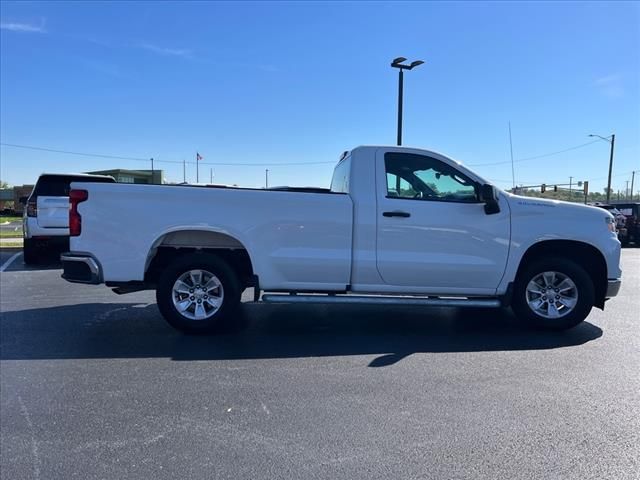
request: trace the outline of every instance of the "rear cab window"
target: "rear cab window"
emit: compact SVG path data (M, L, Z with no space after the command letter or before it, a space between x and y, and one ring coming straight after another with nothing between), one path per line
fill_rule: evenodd
M342 159L335 168L330 187L331 192L338 193L349 193L351 166L351 155L349 154Z
M69 195L70 185L73 182L106 183L115 183L114 179L110 177L88 176L60 175L41 175L38 180L31 195L31 199L35 199L40 196L51 197L64 197Z

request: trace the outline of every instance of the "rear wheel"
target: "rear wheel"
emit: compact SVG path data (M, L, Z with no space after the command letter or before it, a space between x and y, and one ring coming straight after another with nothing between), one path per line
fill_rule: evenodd
M562 330L572 328L582 322L589 314L594 304L595 299L594 286L591 278L584 268L572 261L566 259L553 257L535 260L519 274L514 287L514 294L512 302L512 308L518 317L538 327L556 330Z
M159 309L164 317L171 326L186 333L200 333L216 331L229 323L240 304L241 292L237 275L225 261L214 255L194 253L178 258L162 272L156 290L156 297Z
M41 259L41 252L36 243L33 239L24 238L23 243L23 260L26 265L33 265L39 263Z

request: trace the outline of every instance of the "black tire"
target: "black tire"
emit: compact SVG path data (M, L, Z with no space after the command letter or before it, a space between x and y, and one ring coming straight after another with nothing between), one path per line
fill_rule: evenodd
M31 239L25 238L23 241L23 260L24 264L29 265L33 265L38 264L41 260L41 252L34 241Z
M564 330L572 328L579 324L587 318L595 302L595 291L592 279L585 269L573 261L558 257L549 257L536 259L524 267L517 277L514 287L512 303L512 308L517 317L536 327L553 330ZM558 272L570 278L575 285L577 292L577 302L571 311L558 318L548 318L537 313L527 302L527 286L531 280L541 273L549 271Z
M228 327L237 311L240 304L241 294L240 284L236 273L225 261L214 255L202 253L194 253L179 257L173 262L161 273L156 290L156 298L159 309L163 316L170 325L180 331L191 334L219 332ZM191 319L180 313L174 305L173 298L173 286L180 276L189 271L197 269L205 270L215 275L221 284L224 293L221 306L209 318L197 320Z

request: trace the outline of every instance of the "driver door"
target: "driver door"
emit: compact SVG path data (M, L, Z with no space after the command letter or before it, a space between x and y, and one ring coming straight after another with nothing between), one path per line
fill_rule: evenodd
M378 270L384 282L389 286L412 287L406 291L422 291L426 293L493 295L505 271L509 247L510 223L508 208L503 200L501 212L491 215L485 214L484 203L479 200L479 185L456 168L454 164L424 155L380 150L376 157L377 179L377 241L376 258Z

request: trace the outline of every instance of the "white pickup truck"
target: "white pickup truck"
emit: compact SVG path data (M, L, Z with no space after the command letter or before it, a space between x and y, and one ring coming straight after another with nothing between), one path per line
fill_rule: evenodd
M171 325L185 332L211 331L232 320L243 290L253 286L255 301L295 303L369 303L435 306L511 307L520 319L551 329L568 329L584 321L593 306L604 308L605 300L617 294L621 283L620 248L613 216L600 208L512 195L500 190L459 163L437 152L401 147L365 146L344 153L335 168L330 189L300 188L255 189L187 186L110 184L74 182L70 194L70 252L62 255L63 277L69 281L97 284L104 283L119 293L155 288L159 309Z

